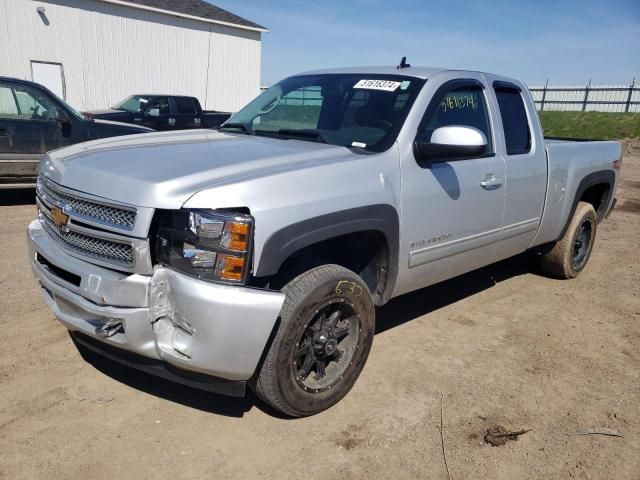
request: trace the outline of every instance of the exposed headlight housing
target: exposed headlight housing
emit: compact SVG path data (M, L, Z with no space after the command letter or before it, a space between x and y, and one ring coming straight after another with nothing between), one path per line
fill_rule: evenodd
M157 261L182 272L206 280L235 284L245 284L249 272L254 223L253 217L249 215L214 210L182 209L182 210L158 212L158 226L155 243L155 256Z

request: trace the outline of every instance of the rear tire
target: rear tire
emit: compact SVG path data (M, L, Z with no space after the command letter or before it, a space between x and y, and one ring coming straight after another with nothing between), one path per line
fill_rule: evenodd
M575 278L585 267L589 259L595 241L597 226L596 212L591 204L581 201L577 206L573 217L564 235L547 253L543 254L541 261L542 269L549 275L563 279Z
M334 405L346 395L355 383L366 362L374 338L375 311L370 292L360 277L351 271L337 265L325 265L305 272L288 283L282 290L286 297L280 315L280 324L267 353L250 384L257 395L275 409L289 416L300 417L316 414Z

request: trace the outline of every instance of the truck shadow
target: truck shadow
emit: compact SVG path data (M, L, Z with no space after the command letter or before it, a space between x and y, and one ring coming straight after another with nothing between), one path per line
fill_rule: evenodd
M539 273L539 269L533 261L531 255L524 254L518 256L421 290L398 297L376 311L376 334L380 334L405 323L490 288L501 282L513 277L528 273ZM248 388L244 398L232 398L188 387L112 362L76 343L79 352L84 359L102 373L130 387L148 394L191 408L210 413L232 417L241 417L254 407L271 416L283 419L289 419L265 404Z
M36 196L35 192L35 188L22 188L20 189L5 189L7 190L0 189L0 206L34 205Z
M525 253L462 275L435 285L403 295L392 300L384 306L377 309L376 314L376 334L380 334L402 324L427 314L488 289L501 282L517 276L529 273L543 274L533 254Z
M74 343L83 359L99 371L115 380L132 388L154 396L198 410L230 417L241 417L255 405L260 402L248 388L245 398L236 398L223 396L182 385L137 370L111 361L90 350L78 343Z

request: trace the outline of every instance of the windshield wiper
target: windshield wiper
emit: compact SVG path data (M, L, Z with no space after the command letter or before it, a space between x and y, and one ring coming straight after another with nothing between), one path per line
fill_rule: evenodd
M226 128L233 129L239 129L246 133L247 134L251 135L255 135L255 133L248 123L234 122L230 122L232 123L226 123L222 125L219 129L219 130L228 129Z
M257 130L254 132L269 135L276 135L289 137L293 138L308 139L312 139L326 144L329 143L325 136L320 132L316 130L282 128L277 131L261 130Z

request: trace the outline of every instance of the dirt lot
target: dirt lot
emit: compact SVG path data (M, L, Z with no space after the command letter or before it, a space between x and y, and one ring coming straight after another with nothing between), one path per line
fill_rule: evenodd
M378 312L378 331L369 361L352 392L336 408L311 418L296 420L281 419L252 397L238 401L191 390L95 360L84 361L66 333L45 307L27 264L23 230L36 211L29 192L2 196L0 211L0 313L0 479L38 478L91 479L133 478L294 479L309 477L330 479L391 478L447 479L439 430L443 397L443 436L449 468L453 479L577 478L594 479L639 479L640 470L640 150L626 156L617 211L599 228L595 251L585 272L575 281L558 281L540 276L527 257L513 259L395 300ZM482 441L487 429L498 424L509 430L532 429L517 440L495 448ZM625 437L575 434L588 429L604 427L620 431Z

